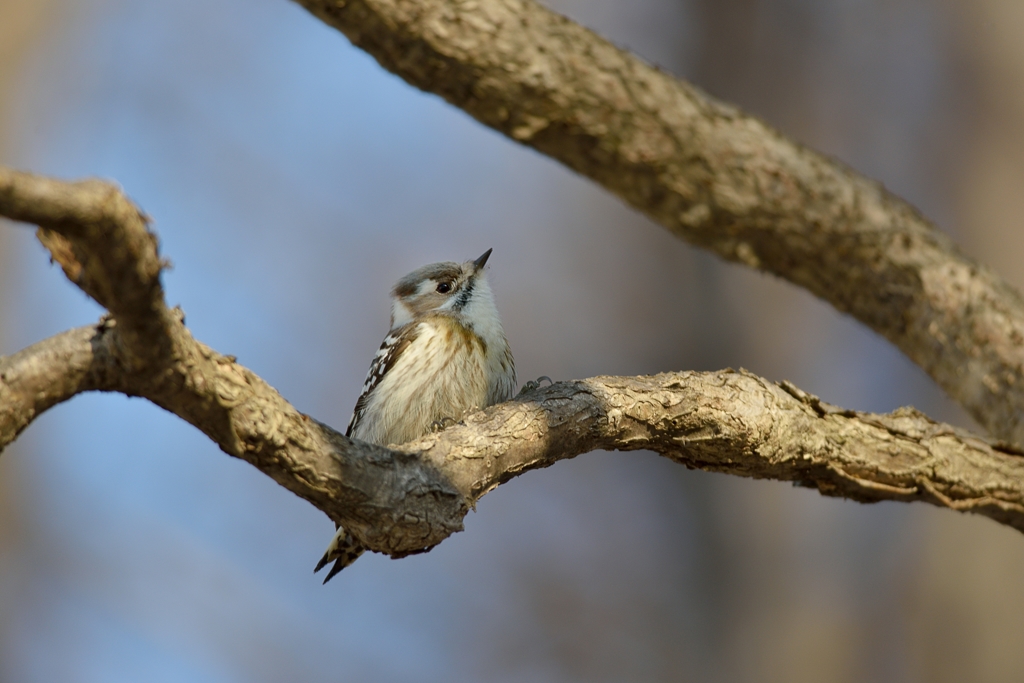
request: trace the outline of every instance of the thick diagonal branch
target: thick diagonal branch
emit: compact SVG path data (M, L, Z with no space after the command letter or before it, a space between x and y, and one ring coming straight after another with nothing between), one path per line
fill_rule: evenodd
M723 104L616 47L595 34L529 0L295 0L412 85L441 96L485 124L591 178L679 236L731 260L774 273L805 288L878 331L904 351L992 433L1024 445L1024 301L995 274L969 260L914 209L876 183L788 139L755 118Z

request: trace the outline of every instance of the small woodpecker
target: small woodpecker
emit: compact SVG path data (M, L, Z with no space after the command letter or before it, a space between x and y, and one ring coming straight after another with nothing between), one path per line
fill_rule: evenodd
M426 265L400 279L392 291L391 326L371 364L345 436L380 445L399 444L424 436L436 424L459 419L466 413L512 399L516 382L514 362L484 270L491 248L477 259L463 263L445 262ZM314 572L334 562L323 583L356 560L366 549L340 526Z

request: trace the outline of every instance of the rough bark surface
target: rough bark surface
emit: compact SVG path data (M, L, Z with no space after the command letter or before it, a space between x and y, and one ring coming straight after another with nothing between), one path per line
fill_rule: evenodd
M141 214L117 188L95 180L67 183L0 168L0 215L40 224L40 237L69 278L112 312L96 325L70 330L0 360L0 450L10 443L43 411L84 391L114 391L145 398L194 425L230 455L244 459L351 530L368 548L397 557L429 549L462 527L463 517L482 495L518 474L596 449L653 450L687 466L743 476L791 481L858 501L921 500L942 507L981 514L1024 531L1024 457L1017 449L932 421L910 408L883 415L840 410L785 383L778 385L745 372L676 373L639 377L599 377L534 389L508 402L468 416L464 422L401 447L383 448L353 440L299 412L254 373L192 338L179 309L168 309L163 301L157 241Z
M786 138L759 120L718 101L621 50L599 36L530 0L295 0L412 85L437 94L485 124L591 178L680 237L729 259L787 278L868 325L891 340L995 436L1024 445L1024 302L1016 291L989 270L968 259L912 207L871 180Z

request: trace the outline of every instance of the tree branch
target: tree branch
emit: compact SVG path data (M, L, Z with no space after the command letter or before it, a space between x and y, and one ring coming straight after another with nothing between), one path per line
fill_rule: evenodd
M297 411L252 372L194 342L215 363L216 373L201 375L194 394L168 406L148 382L139 383L111 360L116 328L104 323L63 333L0 361L0 448L46 408L86 390L117 391L150 399L200 428L228 454L244 459L349 528L371 548L397 557L431 548L462 527L463 515L487 492L520 474L597 449L654 451L688 467L749 477L793 481L831 495L862 501L924 501L940 507L979 514L1024 531L1024 459L1019 451L934 421L910 408L883 415L840 410L787 384L777 385L746 372L670 373L645 377L603 377L555 384L467 417L463 423L392 450L354 441Z
M370 547L397 556L429 547L460 528L466 503L441 474L414 457L351 440L299 412L255 374L192 338L180 310L168 310L163 300L156 240L139 211L114 185L96 180L69 183L0 168L0 216L40 223L40 238L71 280L112 312L98 326L75 329L34 345L10 357L0 357L0 449L10 443L43 411L86 390L114 391L145 398L194 425L231 455L248 461L289 490L300 495L360 536Z
M102 322L98 325L73 329L37 343L10 356L0 356L0 453L8 445L37 417L50 408L80 393L88 391L115 391L119 385L117 379L125 371L117 365L111 346L113 336L107 333L111 328L108 322Z
M120 322L120 334L125 343L125 361L137 371L170 353L169 327L173 322L165 304L159 276L163 266L158 256L156 236L148 230L148 219L115 185L93 179L70 183L0 167L0 205L8 218L40 225L38 237L70 280L110 312Z
M95 181L65 183L0 169L0 215L37 220L53 232L42 236L52 244L71 244L68 254L52 248L72 280L117 311L96 325L68 331L0 360L0 451L43 411L84 391L114 391L147 399L193 424L229 454L249 463L346 526L370 548L397 557L426 550L461 528L464 515L484 494L521 473L596 449L653 450L689 467L751 477L793 481L831 495L867 502L880 500L925 501L941 507L981 514L1024 531L1024 459L1020 451L936 422L909 408L881 416L838 409L785 383L778 385L745 372L671 373L646 377L605 377L555 384L467 417L463 423L401 447L384 448L352 440L298 411L254 373L190 337L180 312L167 310L161 299L156 241L132 206L114 187ZM167 349L166 353L145 353L145 347Z
M871 180L786 138L765 124L648 65L586 29L530 0L295 0L412 85L441 96L481 122L589 177L680 237L729 259L775 274L805 288L884 335L927 372L995 436L1024 445L1024 302L1016 291L989 270L970 261L913 208Z
M471 503L502 483L523 472L597 449L654 451L688 467L748 477L793 481L826 494L864 502L922 500L942 507L981 514L1024 531L1024 458L1019 450L934 421L910 407L886 415L841 410L786 383L778 385L742 370L706 373L687 372L635 377L600 377L556 384L467 417L465 423L399 448L436 464Z

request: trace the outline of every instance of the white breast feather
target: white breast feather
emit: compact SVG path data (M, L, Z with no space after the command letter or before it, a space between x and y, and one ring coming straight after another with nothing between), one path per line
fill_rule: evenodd
M478 361L480 355L470 353L470 346L460 339L453 343L451 333L444 329L444 324L431 321L417 324L417 338L406 347L401 356L373 389L361 418L353 428L352 437L380 444L402 443L427 433L433 421L446 417L458 419L469 410L484 404L486 397L486 385L483 368Z
M401 336L412 334L416 338L407 345L388 370L384 372L388 354L399 341L394 328L375 358L363 389L369 393L362 411L353 416L351 437L381 445L403 443L426 434L433 422L446 417L458 420L467 412L511 399L514 392L516 372L487 280L481 275L477 279L472 297L457 319L445 316L429 317L404 331ZM486 354L480 354L481 342Z
M471 325L474 332L481 337L487 347L487 357L486 374L489 379L488 388L488 399L484 405L491 405L509 400L513 397L515 389L515 371L513 359L501 323L491 289L485 275L481 273L476 280L473 296L463 312L463 316Z

